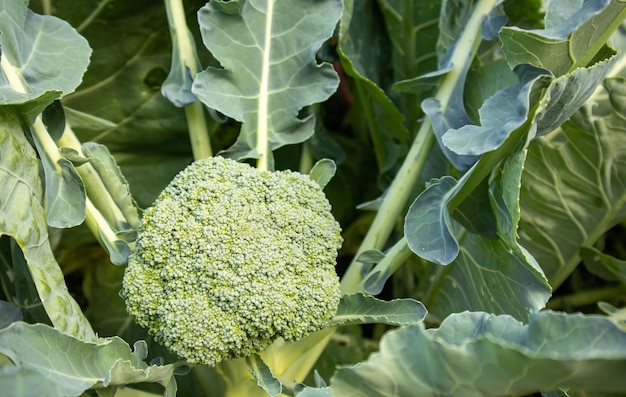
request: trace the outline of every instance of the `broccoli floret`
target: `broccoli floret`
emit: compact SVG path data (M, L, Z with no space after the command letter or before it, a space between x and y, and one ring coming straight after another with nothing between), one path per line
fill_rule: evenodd
M288 171L262 171L232 160L217 157L194 162L174 178L143 216L135 249L131 255L124 276L122 294L126 301L127 310L139 325L146 327L156 340L191 363L213 365L227 358L243 357L263 350L279 336L290 342L323 328L335 314L340 297L339 283L335 270L337 251L342 243L339 225L331 214L331 207L319 185L306 175Z

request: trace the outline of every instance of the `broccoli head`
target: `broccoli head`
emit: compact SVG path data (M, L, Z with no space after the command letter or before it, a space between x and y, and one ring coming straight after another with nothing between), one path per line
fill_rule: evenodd
M305 175L289 171L263 171L233 160L216 157L195 162L178 174L144 213L137 241L124 275L122 292L128 311L138 324L147 328L156 340L191 363L213 365L227 358L242 357L264 350L274 339L296 340L322 328L335 314L340 297L339 283L335 270L337 252L342 242L340 227L332 215L330 205L318 184Z

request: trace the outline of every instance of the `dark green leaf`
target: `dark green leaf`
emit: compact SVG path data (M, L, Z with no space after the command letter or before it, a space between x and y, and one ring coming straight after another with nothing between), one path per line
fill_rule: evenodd
M388 55L386 50L389 46L384 31L384 26L380 17L374 1L370 0L344 1L344 10L340 24L338 51L345 73L354 79L352 93L358 106L365 110L362 115L373 143L380 175L393 170L399 161L406 153L409 142L409 133L404 123L404 117L382 89L385 83L383 79ZM416 115L415 121L411 120L412 125L417 119Z
M66 120L65 119L65 113L60 101L56 99L53 103L46 107L42 114L42 119L45 126L54 141L56 141L60 139L65 129Z
M612 281L616 280L626 284L626 261L618 259L610 255L602 253L602 252L594 248L588 247L582 247L580 252L581 258L589 271L598 276Z
M21 312L19 308L4 300L0 300L0 329L4 328L10 325L11 323L22 320Z

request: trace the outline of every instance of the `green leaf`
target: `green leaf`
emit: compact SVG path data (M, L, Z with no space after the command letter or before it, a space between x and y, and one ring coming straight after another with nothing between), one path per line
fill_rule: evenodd
M494 239L472 233L451 221L437 223L433 220L430 235L439 236L447 231L450 241L458 246L454 260L442 269L435 265L428 265L432 275L427 286L423 287L422 297L434 318L443 319L451 313L469 310L511 315L525 322L530 314L543 308L551 295L551 289L538 264L518 243L515 233L519 219L519 185L525 157L524 150L510 155L500 166L492 170L492 177L489 184L490 208L495 217L498 238ZM413 216L417 217L423 212L422 208L441 207L440 217L449 218L448 206L454 195L467 188L472 173L480 166L480 161L455 185L450 184L446 192L435 203L421 202L419 197L411 208L405 226L409 226ZM429 240L431 245L423 248L432 250L428 255L445 254L446 242L438 241L436 237ZM420 249L420 241L430 234L421 234L412 244L410 238L414 237L407 233L408 244L418 247L416 254L421 256L425 254ZM437 229L437 225L445 225L445 230Z
M16 321L22 320L22 316L19 308L4 300L0 300L0 329L4 328Z
M357 258L356 261L366 264L374 264L380 262L385 256L385 254L381 251L376 249L373 249L362 252Z
M66 228L76 226L82 223L85 219L86 195L85 189L81 178L78 174L71 161L60 157L56 164L45 150L37 135L33 133L32 137L40 157L45 176L46 218L48 225L59 228Z
M352 92L360 108L364 110L362 114L374 147L379 171L381 175L393 170L396 165L406 153L409 143L409 134L407 128L404 124L404 116L387 96L382 87L387 58L386 50L389 46L384 33L384 26L377 12L374 1L354 0L344 1L344 10L340 24L338 51L345 73L352 78ZM411 121L412 126L416 123Z
M582 247L580 253L582 259L587 269L592 273L608 280L617 280L622 283L626 283L626 261L618 259L610 255L603 253L595 248L589 247Z
M372 354L367 361L355 366L346 366L339 369L332 378L330 388L333 396L390 396L443 395L482 396L525 395L544 390L565 389L617 393L626 389L626 379L621 375L626 369L626 351L614 347L626 344L626 332L613 321L601 316L570 315L547 311L532 315L527 325L519 322L508 316L466 312L449 316L438 329L426 329L421 325L407 326L387 333L381 340L380 352Z
M453 261L459 253L459 247L457 241L450 230L452 226L447 206L460 185L451 176L445 176L439 180L433 182L418 197L410 207L405 220L404 231L408 244L412 251L421 257L437 264L446 265Z
M518 77L519 83L501 89L485 100L479 111L481 126L469 124L464 125L459 128L449 129L442 137L443 144L451 150L460 155L480 155L487 152L492 151L501 146L511 133L521 126L529 119L532 106L531 100L536 98L536 92L540 91L547 83L548 77L543 70L526 65L522 65L515 71Z
M394 73L394 81L409 79L422 75L437 69L438 65L438 55L444 55L437 53L437 44L440 37L440 30L439 26L440 20L441 1L425 0L402 1L398 0L383 0L378 2L383 15L391 44L392 65Z
M238 141L226 152L232 157L238 159L263 156L267 152L268 164L272 164L270 151L287 144L300 143L309 138L314 132L314 119L311 115L301 120L297 114L303 107L326 99L337 89L338 79L331 64L318 65L315 61L315 51L330 37L341 14L342 5L340 0L307 1L303 0L279 1L258 0L240 1L212 1L199 11L199 20L204 43L225 69L209 68L197 75L191 90L202 102L230 117L243 123Z
M341 300L336 314L328 326L334 326L356 324L379 323L391 325L401 325L414 324L423 321L427 313L426 308L418 301L411 299L396 299L389 301L385 301L360 293L343 296Z
M110 214L104 215L116 231L122 231L137 230L139 226L140 221L137 207L132 198L129 185L116 162L106 146L92 142L87 142L82 145L83 152L99 176L108 194L112 197L115 204L121 213L122 219L118 216ZM93 200L99 208L106 208L105 205L98 206L97 196L99 192L93 192Z
M539 262L553 287L560 285L580 262L580 247L592 246L600 236L617 222L626 217L626 208L623 204L626 200L625 169L626 148L623 137L626 132L623 115L606 96L594 96L594 102L586 105L553 134L534 140L530 146L521 185L521 200L522 216L520 224L520 242ZM611 79L609 84L626 86L624 79ZM613 89L615 99L626 96Z
M621 23L626 15L626 4L617 0L593 0L581 2L551 2L548 8L545 21L545 29L539 30L525 30L515 27L506 27L502 29L500 36L505 57L512 68L517 65L525 63L549 70L554 76L558 77L574 70L579 67L590 66L598 54L611 52L604 46L609 37Z
M272 374L270 368L266 365L258 354L251 354L245 358L246 363L250 372L257 381L258 386L267 392L272 397L278 396L282 391L282 385L278 379Z
M42 198L41 184L39 176L39 164L34 151L23 134L21 124L17 115L4 108L0 108L0 191L4 192L0 197L0 235L8 235L13 237L22 250L41 300L54 326L61 331L87 341L95 340L95 336L80 308L67 290L62 272L57 264L49 243L45 213L40 203Z
M335 175L337 167L334 161L330 159L321 159L313 166L309 174L310 178L318 183L323 190L332 178Z
M10 391L12 397L57 397L63 394L61 388L55 383L44 376L40 373L34 370L22 367L16 367L12 365L4 364L0 366L0 389L6 391Z
M63 98L63 105L92 116L91 120L83 116L78 124L75 117L68 116L68 121L81 141L95 141L105 145L116 155L123 152L125 157L138 156L137 161L142 161L140 155L157 153L161 156L175 157L180 161L189 161L190 146L184 110L176 107L161 94L161 85L168 75L172 54L166 14L163 3L150 0L138 0L131 2L121 2L104 0L84 0L78 8L73 0L52 0L52 11L59 17L71 22L89 42L93 49L92 60L81 84L75 92ZM184 0L187 14L195 13L207 0ZM156 179L165 186L169 180L149 174L151 180ZM207 62L208 55L205 50L201 55L201 61ZM31 0L31 7L37 7L41 1ZM158 167L161 165L147 163L146 167ZM111 38L120 38L113 46ZM211 122L210 129L215 127Z
M175 396L176 386L173 380L174 365L149 366L135 357L128 344L118 337L108 338L101 338L91 343L84 342L61 333L55 329L41 324L30 325L22 322L18 322L0 331L0 352L8 357L19 367L36 371L54 383L62 391L62 395L78 395L91 388L123 385L131 383L156 382L165 387L165 396Z
M115 127L115 124L108 120L83 112L68 107L64 107L64 110L67 121L71 126L73 128L83 129L97 132Z
M28 10L28 0L0 0L0 46L2 50L0 81L0 104L21 104L35 99L49 91L61 91L63 95L73 92L80 83L88 64L91 51L86 40L75 31L67 22L52 16L42 16Z

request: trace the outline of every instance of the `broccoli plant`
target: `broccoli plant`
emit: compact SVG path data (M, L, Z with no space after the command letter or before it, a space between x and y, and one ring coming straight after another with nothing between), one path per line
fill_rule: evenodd
M144 214L137 241L125 272L122 294L126 300L128 313L141 325L147 327L157 340L190 362L212 366L225 359L248 356L263 351L278 336L287 341L297 340L326 326L336 313L340 298L339 281L335 271L336 256L342 242L339 225L331 213L331 207L319 185L308 176L289 171L262 171L232 160L216 157L197 161L178 174Z
M514 1L492 0L194 0L134 1L0 0L0 388L16 396L146 396L401 396L600 395L625 393L624 266L623 224L626 216L624 121L626 84L624 63L626 4L622 0Z

